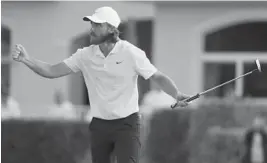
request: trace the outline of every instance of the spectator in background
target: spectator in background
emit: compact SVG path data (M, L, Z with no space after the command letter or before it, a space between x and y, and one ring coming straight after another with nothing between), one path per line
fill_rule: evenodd
M254 120L252 128L251 128L246 132L245 137L245 154L243 158L243 163L267 163L267 138L266 123L264 118L262 115L258 115Z
M64 95L63 95L62 91L58 90L56 90L54 96L54 106L53 106L49 109L49 113L50 117L64 119L72 119L76 118L76 113L72 104L72 103L65 99Z
M143 114L149 114L149 115L155 111L165 109L170 109L170 106L176 102L173 98L162 90L160 88L156 87L155 89L151 90L145 94L141 105L140 108L140 112Z
M10 96L9 91L9 84L7 79L3 78L1 80L1 119L3 120L7 119L20 117L21 114L18 102L12 97Z
M225 85L224 94L224 98L228 100L234 100L239 96L236 95L235 88L234 84L227 84L229 85Z
M1 116L2 120L7 119L17 118L20 117L21 114L18 102L12 97L10 96L4 97L3 95L1 98L2 105L1 106Z

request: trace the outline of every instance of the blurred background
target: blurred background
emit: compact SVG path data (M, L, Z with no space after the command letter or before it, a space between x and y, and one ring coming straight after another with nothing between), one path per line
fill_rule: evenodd
M104 6L113 7L121 17L122 23L119 28L121 32L121 38L127 40L145 51L147 56L156 67L173 79L180 91L192 95L241 75L255 68L255 58L260 60L263 72L254 74L218 89L195 101L187 108L172 111L169 107L174 101L149 81L139 78L140 109L143 116L142 133L143 154L140 161L145 163L154 162L167 163L176 162L192 163L239 162L251 161L253 151L263 151L263 156L257 156L267 163L267 138L265 121L267 117L267 2L219 2L147 1L90 1L45 1L41 2L33 1L1 1L1 77L2 161L6 163L25 162L65 162L73 162L77 163L90 162L90 148L88 125L91 119L90 112L90 103L82 74L75 74L57 79L46 79L37 75L22 64L12 61L11 53L15 44L22 44L30 55L35 58L52 64L60 62L75 52L79 48L90 45L88 33L89 29L89 24L81 20L83 16L92 14L96 8ZM262 134L259 143L264 145L253 148L254 139L249 136L251 131Z

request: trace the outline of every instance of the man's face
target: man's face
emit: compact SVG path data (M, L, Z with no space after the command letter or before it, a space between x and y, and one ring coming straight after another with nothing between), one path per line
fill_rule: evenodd
M107 24L105 23L98 24L98 23L91 22L90 39L90 44L92 44L97 45L102 43L106 40L108 35L109 35L108 28Z

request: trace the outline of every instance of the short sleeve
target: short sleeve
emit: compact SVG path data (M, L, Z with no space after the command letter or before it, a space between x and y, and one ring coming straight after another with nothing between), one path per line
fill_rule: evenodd
M81 70L80 67L81 67L80 64L81 60L81 56L83 51L82 49L79 49L75 52L77 53L71 54L73 55L63 61L73 72L77 72Z
M156 72L157 72L157 70L156 68L150 61L147 57L144 51L143 51L139 49L137 50L132 51L133 61L134 59L134 65L136 72L147 80L148 79Z

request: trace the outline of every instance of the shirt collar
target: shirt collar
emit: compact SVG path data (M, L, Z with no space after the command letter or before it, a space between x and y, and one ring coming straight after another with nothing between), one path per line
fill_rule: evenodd
M109 55L113 55L119 52L121 45L120 47L121 43L122 40L118 40L120 41L117 41L115 45L111 51ZM96 48L95 54L98 56L104 56L101 50L100 49L99 45L97 45Z

